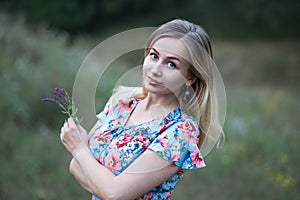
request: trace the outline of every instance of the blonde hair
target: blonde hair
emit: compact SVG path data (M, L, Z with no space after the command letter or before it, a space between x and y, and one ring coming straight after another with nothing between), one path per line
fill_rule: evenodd
M162 25L155 30L149 37L145 52L146 57L155 42L162 38L167 37L178 39L182 41L188 51L189 58L185 58L190 64L190 74L195 78L195 82L191 86L192 93L187 101L181 103L181 105L185 111L197 120L200 130L200 137L198 145L203 155L208 154L213 147L225 138L223 130L223 126L225 118L226 106L226 99L225 90L222 79L216 66L213 60L213 54L210 40L206 32L200 26L181 19L176 19ZM147 90L143 87L138 93L134 93L133 97L144 98L147 96ZM117 91L124 91L128 92L130 90L122 88ZM178 100L184 95L184 90Z

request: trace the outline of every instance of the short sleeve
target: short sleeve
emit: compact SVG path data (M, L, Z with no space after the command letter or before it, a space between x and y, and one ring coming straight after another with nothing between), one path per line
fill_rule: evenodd
M112 114L113 107L112 104L112 99L110 98L105 105L103 110L100 113L96 115L97 118L101 123L102 124L106 121L108 116Z
M205 163L203 158L197 145L199 139L199 135L200 135L198 126L196 122L191 118L186 118L184 121L180 121L175 123L170 126L163 132L149 145L148 149L151 149L164 159L168 161L172 162L177 166L183 169L192 169L205 167Z

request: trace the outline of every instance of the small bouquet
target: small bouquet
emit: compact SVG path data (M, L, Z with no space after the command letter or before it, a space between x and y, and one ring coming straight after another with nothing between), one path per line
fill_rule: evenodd
M53 98L43 98L42 101L45 102L51 102L56 104L62 109L62 113L66 114L69 117L73 118L75 122L80 123L82 120L82 118L78 118L76 115L78 110L75 106L75 104L72 98L66 91L66 90L58 88L54 88L51 92L54 96Z

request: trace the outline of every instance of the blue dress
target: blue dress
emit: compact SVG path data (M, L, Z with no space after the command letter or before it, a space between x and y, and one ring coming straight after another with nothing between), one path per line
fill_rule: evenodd
M205 164L202 156L197 145L200 134L198 126L194 118L184 113L180 107L165 115L161 118L137 125L129 126L123 126L130 114L138 104L139 100L135 98L120 101L115 107L108 101L103 111L96 115L101 124L95 131L89 141L89 147L94 157L99 163L107 168L117 176L147 149L154 151L161 157L181 168L181 170L166 181L141 196L145 200L166 200L170 198L176 184L182 177L186 169L203 168ZM99 197L93 195L93 200L99 200Z

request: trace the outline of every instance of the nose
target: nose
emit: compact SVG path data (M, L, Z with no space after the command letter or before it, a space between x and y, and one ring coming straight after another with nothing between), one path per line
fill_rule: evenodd
M153 75L156 76L161 76L162 74L161 68L161 64L159 63L155 63L154 65L153 63L151 70L150 70Z

